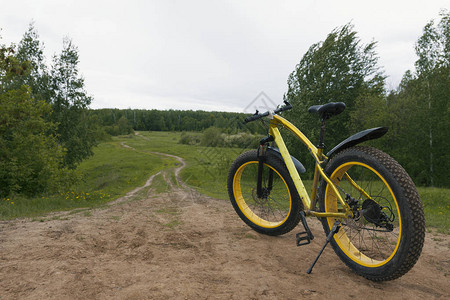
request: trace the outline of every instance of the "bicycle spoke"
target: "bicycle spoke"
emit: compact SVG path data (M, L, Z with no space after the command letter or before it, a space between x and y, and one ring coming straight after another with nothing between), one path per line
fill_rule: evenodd
M396 213L395 204L390 191L382 180L374 173L370 169L362 167L357 164L349 166L339 174L345 174L331 179L335 182L342 197L348 200L353 199L353 207L355 215L358 219L343 221L341 224L343 229L341 233L336 236L336 240L345 241L345 246L347 250L357 256L359 260L370 261L373 263L387 259L393 252L399 239L399 234L392 230L398 227L398 216L394 212ZM336 209L342 209L338 202ZM341 178L341 180L336 180L336 178ZM363 206L367 210L362 210ZM330 219L330 223L330 227L332 223Z
M273 176L272 187L269 191L269 167L264 167L261 179L263 196L262 194L259 199L256 194L256 188L257 176L255 176L257 164L253 166L249 166L248 170L244 170L241 177L241 190L246 192L243 195L243 199L247 206L245 210L249 215L251 214L255 218L259 218L269 222L279 222L285 219L289 212L290 202L289 193L287 192L287 188L283 180L275 172Z

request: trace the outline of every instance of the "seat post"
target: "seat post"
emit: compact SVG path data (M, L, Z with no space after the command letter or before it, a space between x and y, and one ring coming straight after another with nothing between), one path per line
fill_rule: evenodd
M324 137L326 129L326 118L322 118L321 121L321 125L319 139L319 143L317 147L320 149L324 149L325 147L324 141Z

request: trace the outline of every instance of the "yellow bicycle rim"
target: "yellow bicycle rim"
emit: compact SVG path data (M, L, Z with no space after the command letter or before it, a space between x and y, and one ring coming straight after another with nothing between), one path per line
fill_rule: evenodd
M350 219L341 221L348 225L353 222L354 227L361 227L356 229L349 226L343 225L337 234L335 234L334 239L339 247L350 259L359 264L368 267L379 267L389 262L394 256L398 249L401 240L402 226L400 212L397 200L391 188L383 177L375 170L371 167L363 163L357 162L348 162L338 167L329 178L338 185L342 185L343 176L353 167L359 166L371 171L375 174L377 179L384 184L383 191L386 187L386 198L389 197L395 205L396 212L397 226L392 233L383 235L377 233L377 228L367 230L362 223L363 220L358 223ZM325 212L338 212L338 200L328 184L325 193ZM333 226L336 218L327 218L329 229ZM373 252L378 252L377 255L372 255ZM382 247L390 248L385 251ZM362 242L361 239L368 239ZM388 252L383 256L383 252ZM372 195L378 197L380 195Z
M279 226L283 224L288 218L290 214L292 207L292 200L287 184L284 179L275 169L265 163L264 165L274 171L274 176L277 175L281 178L285 188L287 192L286 195L288 198L289 206L286 213L284 218L280 221L272 221L262 218L259 214L255 212L255 209L251 208L250 202L252 199L248 196L244 196L242 188L242 175L244 171L249 165L254 164L258 165L258 161L250 161L240 166L235 175L233 181L233 191L236 202L240 210L245 216L248 219L253 223L261 227L266 228L274 228ZM245 194L248 195L252 193L249 191L245 191ZM256 187L256 180L254 180L253 186Z

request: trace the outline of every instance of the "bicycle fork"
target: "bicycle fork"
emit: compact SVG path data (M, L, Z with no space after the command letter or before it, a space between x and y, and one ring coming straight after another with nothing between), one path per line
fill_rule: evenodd
M266 190L264 192L262 184L264 167L265 157L266 152L265 145L268 141L272 141L274 139L270 137L268 137L263 139L262 138L260 146L258 149L258 155L257 153L258 161L257 186L257 197L260 198L267 196L266 194L272 190L273 184L273 173L274 171L270 168L268 168L268 180Z

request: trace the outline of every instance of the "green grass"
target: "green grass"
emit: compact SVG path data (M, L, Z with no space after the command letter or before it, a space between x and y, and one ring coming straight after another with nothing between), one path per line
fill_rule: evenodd
M119 143L123 142L127 145L132 144L129 142L136 138L117 138L114 142L101 144L96 150L95 156L90 159L83 162L78 168L84 175L83 183L77 187L78 191L95 191L100 190L107 191L111 198L116 198L123 195L127 192L138 186L142 186L151 174L157 173L159 171L174 163L173 158L167 158L153 154L122 147Z
M181 225L181 221L177 220L173 220L163 225L171 229L175 229L177 226Z
M152 191L154 194L158 194L162 193L167 192L170 190L170 186L164 179L162 174L158 174L160 175L155 176L152 182L151 188L152 186Z
M420 197L422 201L424 206L425 218L427 227L431 227L436 228L438 232L450 234L450 189L427 187L419 187L418 189Z
M39 216L47 212L98 206L115 199L123 195L136 187L143 185L150 175L162 170L176 167L176 160L155 155L149 152L158 152L172 154L182 157L187 162L187 167L182 170L180 175L183 181L200 192L215 198L228 200L228 196L226 182L228 170L233 160L245 150L237 148L211 148L193 145L178 144L182 133L174 132L141 132L136 136L116 137L110 142L101 143L94 151L95 155L81 164L78 169L83 179L78 185L67 191L63 191L59 194L33 198L11 197L0 200L0 219L9 219L19 217ZM450 204L449 189L433 188L422 188L418 188L424 206L427 228L435 228L440 232L450 234ZM170 188L161 175L157 175L154 179L152 186L154 193L168 192ZM304 181L306 189L310 191L311 181ZM136 150L120 146L122 142ZM176 184L175 178L170 174L171 183Z
M228 170L232 162L243 150L238 148L234 148L206 147L194 145L186 145L178 143L182 133L174 132L139 132L138 136L127 143L140 151L152 151L176 155L181 157L187 162L187 167L182 170L180 175L182 180L199 191L209 196L221 199L228 199L226 180ZM176 184L175 178L172 178L172 182Z
M135 137L118 137L109 142L102 143L94 149L94 155L80 164L77 171L82 179L69 190L62 191L58 194L48 195L32 198L27 198L20 196L16 196L0 199L0 219L10 219L20 217L32 217L55 211L59 211L83 207L96 207L124 195L135 188L143 185L150 175L174 164L173 158L166 158L156 155L133 150L122 146L122 142L127 143Z

